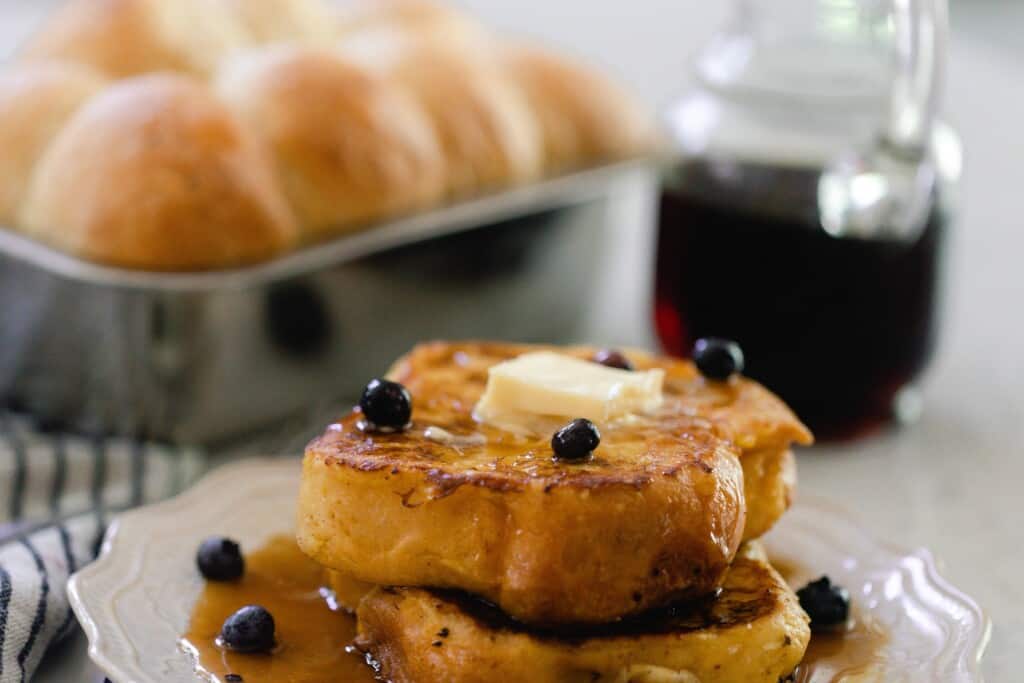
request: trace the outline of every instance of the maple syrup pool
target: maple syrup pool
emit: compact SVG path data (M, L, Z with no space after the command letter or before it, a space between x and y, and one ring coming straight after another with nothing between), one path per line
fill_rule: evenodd
M300 551L292 535L273 537L267 544L246 556L246 571L240 580L232 582L207 582L193 610L187 633L181 637L181 647L193 657L199 676L218 683L238 681L229 675L240 676L243 683L323 683L328 680L343 683L374 683L374 672L361 655L347 649L356 634L355 618L334 604L324 570ZM884 627L855 609L854 614L848 629L837 633L813 635L806 656L792 678L797 683L835 683L853 677L869 677L883 663L888 637ZM238 609L249 604L263 605L275 618L278 646L269 654L247 654L228 651L215 643L225 619ZM790 562L779 561L774 564L787 580L813 578L808 571Z

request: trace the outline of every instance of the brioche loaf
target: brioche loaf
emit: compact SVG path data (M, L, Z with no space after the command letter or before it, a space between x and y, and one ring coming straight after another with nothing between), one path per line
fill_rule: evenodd
M55 62L41 62L20 66L0 73L0 192L0 224L17 225L16 213L27 187L29 175L37 159L52 139L79 106L102 87L104 80L90 69L81 65Z
M275 183L269 162L259 145L202 83L181 75L157 74L121 81L96 96L73 116L50 146L34 172L20 221L29 233L43 241L86 258L131 268L196 270L243 264L271 257L294 244L297 230L291 212Z
M329 51L290 45L283 45L241 54L221 71L216 82L217 91L268 144L274 156L281 182L307 236L314 238L383 216L434 204L444 192L447 178L444 160L428 117L412 98L373 72L348 63Z
M230 267L269 258L304 241L322 239L397 213L412 211L444 200L533 180L543 175L640 152L647 123L614 87L585 69L533 48L505 47L476 21L446 5L425 0L347 0L338 7L324 0L69 0L44 23L0 78L0 222L80 257L127 267L163 270Z

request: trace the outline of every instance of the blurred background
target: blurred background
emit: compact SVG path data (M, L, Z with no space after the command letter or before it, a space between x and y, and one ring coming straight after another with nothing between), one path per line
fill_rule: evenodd
M871 125L882 129L893 74L889 48L894 27L884 19L867 61L805 61L800 68L808 80L784 85L812 93L805 101L794 95L779 106L793 110L759 129L742 115L778 105L756 93L729 98L745 85L743 29L771 24L771 3L646 0L596 3L583 0L468 0L460 4L500 31L539 38L612 73L669 122L670 135L660 145L669 171L630 176L606 211L609 246L591 264L602 275L583 296L586 311L570 336L611 345L633 345L685 353L693 337L711 334L741 337L753 373L779 391L830 440L800 456L801 492L852 508L876 533L904 545L929 547L943 560L950 579L983 603L997 625L985 667L992 680L1013 680L1011 655L1024 646L1020 483L1024 474L1024 267L1019 159L1024 155L1024 4L1007 0L954 0L949 7L951 29L939 99L942 121L934 176L922 182L919 163L867 147L856 117L859 106L877 115ZM785 244L775 229L798 218L786 213L823 190L817 181L792 173L792 157L834 151L835 130L813 117L820 89L859 87L853 73L865 83L883 84L866 99L839 105L840 139L862 145L850 165L833 168L839 194L854 175L875 163L899 177L893 186L917 191L925 181L924 211L904 213L913 245L934 240L908 261L885 250L842 254L843 271L813 244ZM855 313L772 289L776 274L843 278L847 303L862 291L875 308ZM0 0L0 56L7 56L57 2ZM689 225L718 222L743 229L716 243L677 236ZM756 304L741 317L757 320L761 331L728 329L720 314L757 294ZM845 236L871 231L875 217L836 210L834 228ZM856 379L878 371L887 378L884 396L861 397ZM758 48L752 67L757 78L778 78L768 69L781 44ZM858 4L850 0L820 2L837 18ZM682 150L700 163L680 166L671 161ZM852 366L846 375L829 375L823 367ZM757 203L765 197L779 199L774 210ZM778 387L798 375L807 382ZM878 315L878 300L892 306ZM728 213L740 203L749 211Z

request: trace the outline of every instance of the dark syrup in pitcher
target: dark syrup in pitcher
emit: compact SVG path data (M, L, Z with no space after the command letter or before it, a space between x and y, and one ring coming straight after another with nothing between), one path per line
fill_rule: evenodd
M703 336L729 337L741 342L746 358L746 374L776 391L821 438L847 438L876 427L892 417L897 394L920 374L932 355L936 337L941 259L947 228L944 214L936 207L921 235L913 241L837 239L820 228L816 208L816 173L809 170L761 167L717 168L695 165L677 170L664 184L660 203L655 310L656 329L667 352L687 356L694 340ZM740 189L724 186L721 178L741 179Z

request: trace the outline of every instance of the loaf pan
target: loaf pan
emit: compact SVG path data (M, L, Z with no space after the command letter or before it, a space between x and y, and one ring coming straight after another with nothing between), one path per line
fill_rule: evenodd
M382 372L390 361L421 339L479 337L558 342L576 339L602 272L593 265L608 259L611 217L623 218L614 206L650 174L648 162L632 161L580 172L406 217L283 256L271 262L237 270L196 273L160 273L131 271L84 262L5 230L0 230L0 397L8 408L27 411L49 424L78 431L123 434L188 443L213 444L244 436L282 419L357 395L368 379Z

